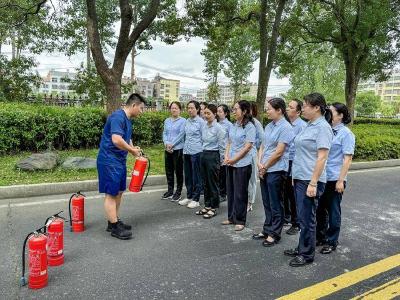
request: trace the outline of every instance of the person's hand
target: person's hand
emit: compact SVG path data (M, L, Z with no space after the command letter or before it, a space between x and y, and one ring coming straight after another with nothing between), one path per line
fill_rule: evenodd
M339 181L336 182L335 189L338 193L343 193L344 191L344 181L337 180Z
M166 147L166 151L170 153L174 152L173 151L173 147L172 144L167 144Z
M312 198L316 197L317 191L317 187L314 187L310 185L309 184L307 188L306 195L311 198Z
M257 163L258 170L260 170L264 168L264 165L260 163Z
M226 159L225 160L225 164L229 166L231 166L236 163L235 162L233 159L228 159L230 158Z
M259 178L263 179L266 173L267 170L262 164L259 168Z
M140 156L142 155L142 151L141 148L136 146L136 147L134 146L131 152L131 154L135 156L136 157Z

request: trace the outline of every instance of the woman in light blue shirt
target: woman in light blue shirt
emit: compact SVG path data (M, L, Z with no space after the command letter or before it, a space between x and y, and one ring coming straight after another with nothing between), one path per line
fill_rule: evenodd
M297 211L292 179L292 166L295 154L295 150L294 141L291 142L289 149L289 169L287 175L286 182L285 180L284 199L285 223L292 225L286 232L287 234L292 235L296 235L300 230L300 229L297 217ZM298 134L306 127L307 123L300 117L302 109L303 103L300 99L294 99L289 102L287 109L287 113L293 127L293 131L295 136Z
M224 164L228 166L227 175L227 187L228 209L228 219L222 222L222 225L229 225L234 224L236 232L244 229L246 221L248 198L248 186L251 174L251 163L252 159L251 150L255 142L256 130L252 121L252 117L250 111L250 103L245 100L241 100L234 104L233 111L237 120L230 129L228 137L228 142L225 153Z
M230 129L233 125L230 121L230 112L228 107L226 104L222 104L218 106L217 111L218 120L219 124L223 127L226 133L226 135L224 143L224 152L222 157L221 158L221 162L223 162L224 158L224 154L226 149L226 145L228 140L228 134ZM227 201L226 200L226 178L227 166L225 165L221 165L220 168L219 179L220 201L221 202Z
M300 267L312 263L314 260L316 243L316 208L319 200L324 190L326 182L326 163L331 146L333 137L332 129L329 123L332 115L330 110L326 105L325 98L320 93L313 93L304 97L303 115L308 121L307 125L295 138L295 155L292 168L292 174L294 185L300 230L298 247L293 249L285 250L284 254L288 256L295 257L290 261L289 265L293 267Z
M176 139L184 132L186 119L180 117L181 109L181 104L175 100L169 106L171 116L164 121L163 140L165 148L164 157L165 155L165 166L168 188L162 197L164 199L169 199L174 202L181 200L181 195L183 183L183 140L176 142ZM174 194L174 174L176 175L177 183L176 190Z
M351 122L351 117L347 107L341 103L333 103L330 107L332 114L332 127L334 136L331 148L329 154L326 168L327 174L327 183L323 194L318 204L317 213L317 244L324 245L320 252L323 254L329 254L336 249L338 242L341 224L341 203L344 190L346 186L347 174L351 164L355 146L355 139L354 135L349 128L344 125Z
M273 120L265 128L264 141L260 148L258 160L258 165L260 180L261 192L265 214L265 220L262 232L258 234L253 234L253 239L263 239L262 245L266 247L271 247L278 243L281 238L281 233L284 222L283 193L285 179L289 166L289 146L294 137L292 126L287 115L285 101L280 98L274 98L268 101L267 108L267 113L268 119Z
M217 215L217 210L219 207L219 172L221 161L221 157L225 149L225 145L224 145L226 133L222 126L216 121L217 113L217 107L211 103L205 106L203 113L206 122L202 128L202 134L203 150L201 154L201 172L204 190L204 208L196 212L197 215L203 215L203 218L210 219Z
M256 102L250 102L251 106L251 112L256 130L256 140L253 145L252 154L252 174L249 183L249 201L247 211L252 211L252 206L255 201L257 190L257 177L258 172L257 161L259 151L263 140L264 132L263 126L260 121L256 119L258 114L258 111Z
M187 192L187 197L179 202L180 205L190 208L195 208L200 206L199 203L200 194L202 189L202 183L200 171L200 155L202 151L202 135L201 131L205 121L197 115L200 111L200 104L196 101L193 100L188 102L187 107L189 118L186 120L184 133L177 139L176 143L178 144L179 138L184 138L184 145L183 149L184 161L184 166L185 184Z

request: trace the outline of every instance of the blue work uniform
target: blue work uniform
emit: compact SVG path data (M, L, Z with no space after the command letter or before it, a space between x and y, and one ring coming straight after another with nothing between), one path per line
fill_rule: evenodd
M227 166L227 182L228 214L228 220L234 224L241 225L245 225L246 221L248 198L248 187L252 169L251 167L252 159L252 148L241 159L232 166ZM229 158L232 159L244 148L247 143L254 144L256 135L256 129L253 123L249 121L245 126L237 122L230 129L228 136L228 140L230 145L229 154Z
M307 188L312 176L316 164L319 149L330 149L332 144L333 135L332 128L322 115L321 117L312 122L308 122L307 126L294 138L295 148L295 155L292 170L292 176L294 180L294 185L299 224L300 226L300 234L298 248L299 253L308 263L314 260L316 241L316 208L319 200L324 190L326 181L326 166L323 170L317 184L317 192L316 197L311 198L306 195Z
M336 247L338 242L341 224L341 203L343 194L336 191L336 184L339 179L341 169L343 165L345 155L354 155L355 143L355 137L351 130L342 123L332 128L334 136L327 162L327 183L323 194L318 204L317 213L317 242ZM347 176L344 179L344 186L346 186Z
M262 125L260 121L259 121L255 118L253 118L255 127L256 127L256 139L252 149L252 172L249 183L249 203L254 204L255 202L257 190L257 175L258 171L257 164L257 150L259 150L264 138L264 130Z
M268 235L272 237L277 241L281 239L281 233L284 223L283 192L283 187L289 165L289 146L294 138L294 135L292 125L283 117L279 120L270 122L265 128L263 147L263 152L261 158L261 163L263 164L267 163L277 148L278 144L285 144L285 151L278 161L267 169L267 173L260 181L261 192L265 214L265 220L263 228L263 233L266 237Z
M227 166L223 165L220 166L219 181L219 190L221 199L225 200L226 198L226 182ZM222 157L221 158L221 164L224 159L225 149L226 151L226 146L228 142L228 134L230 129L233 125L229 120L225 118L225 119L219 121L219 123L224 129L226 133L224 143L224 152Z
M126 180L127 176L126 161L128 151L119 149L112 141L112 136L113 134L121 136L126 143L130 144L132 133L132 122L127 116L124 110L120 109L111 114L107 119L101 139L99 152L97 156L97 167L99 183L99 192L108 194L114 196L118 195L118 193L126 190Z

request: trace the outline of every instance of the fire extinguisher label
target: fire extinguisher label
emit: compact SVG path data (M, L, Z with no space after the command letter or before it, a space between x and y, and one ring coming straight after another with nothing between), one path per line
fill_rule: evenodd
M135 176L139 176L139 171L135 170L134 169L132 175Z
M45 275L46 273L47 262L46 251L44 250L29 250L29 268L31 276L38 276L43 275L43 271Z
M63 250L62 249L58 251L57 254L59 255L63 253Z
M60 232L54 232L48 235L48 255L50 256L54 256L59 255L60 248L62 249L63 247L63 242L62 233ZM62 254L62 250L61 251Z

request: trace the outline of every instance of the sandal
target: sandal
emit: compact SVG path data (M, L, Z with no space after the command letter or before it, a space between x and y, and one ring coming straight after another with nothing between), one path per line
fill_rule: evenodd
M195 213L197 215L206 215L211 208L204 208L200 210Z
M239 225L235 225L235 229L233 230L238 231L242 231L245 227L245 225L243 225L237 224Z
M223 220L225 221L221 222L221 225L234 225L232 224L234 223L229 220Z
M207 210L209 211L204 215L203 216L204 219L210 219L216 216L217 214L217 213L216 209L209 209L211 210Z

